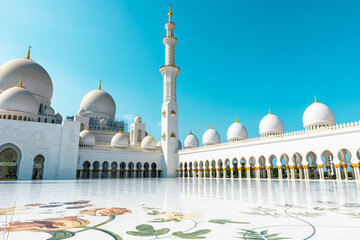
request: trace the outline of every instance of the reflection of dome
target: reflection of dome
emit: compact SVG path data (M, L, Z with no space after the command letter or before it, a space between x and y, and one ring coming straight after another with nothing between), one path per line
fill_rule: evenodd
M261 136L267 135L270 134L274 134L283 133L284 131L284 127L283 123L280 118L275 115L273 115L269 110L269 114L264 117L261 121L259 125L259 131Z
M153 149L157 147L157 143L155 139L149 134L149 135L144 138L141 143L141 148L146 149Z
M134 120L135 123L141 123L142 121L142 120L140 116L136 116Z
M113 118L115 117L116 107L115 103L113 99L110 94L101 89L97 89L92 91L85 95L81 102L80 107L80 111L84 110L86 114L94 115L99 116L107 116Z
M95 137L93 133L86 129L86 130L81 131L80 134L80 139L79 144L85 146L94 146L95 144Z
M303 124L304 128L310 127L313 126L323 126L334 125L335 123L335 117L331 109L327 106L323 104L316 101L316 99L315 98L315 102L308 107L305 111L303 115Z
M189 135L185 137L184 142L184 147L185 149L190 148L199 147L199 141L198 139L195 135L194 136L190 130L190 134Z
M8 114L13 115L25 116L28 115L35 119L39 110L38 103L32 93L31 93L26 89L20 86L16 86L6 90L0 94L0 113L8 112Z
M121 130L120 132L116 134L112 137L111 144L112 147L127 147L129 143L129 139L125 134L121 133Z
M40 65L34 61L29 59L24 58L20 58L9 61L0 66L0 92L16 85L17 85L20 78L24 78L24 87L32 93L39 103L45 103L46 105L50 105L51 100L53 92L53 86L52 81L49 75L45 69Z
M53 116L55 112L53 108L52 107L48 107L44 110L44 114L48 116Z
M210 145L216 144L220 143L220 136L217 131L210 127L204 134L202 139L205 146Z
M248 133L246 128L240 123L236 120L236 122L231 125L228 129L227 133L227 137L228 141L233 142L231 141L236 141L246 139L248 138Z

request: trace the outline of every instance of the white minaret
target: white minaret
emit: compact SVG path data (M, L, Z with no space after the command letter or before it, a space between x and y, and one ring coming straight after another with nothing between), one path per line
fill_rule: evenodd
M168 21L165 25L166 32L166 36L163 40L165 47L165 64L160 69L160 71L163 76L163 96L161 129L162 133L161 139L162 143L161 142L164 158L164 162L166 166L164 169L163 177L177 177L176 171L178 168L178 153L177 155L178 147L178 106L176 102L176 78L180 71L179 67L175 65L175 45L177 44L177 40L174 36L175 25L172 21L171 5L169 6Z

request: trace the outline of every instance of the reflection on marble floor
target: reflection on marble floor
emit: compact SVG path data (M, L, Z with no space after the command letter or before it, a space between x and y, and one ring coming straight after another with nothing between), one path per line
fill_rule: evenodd
M104 180L50 181L30 182L32 181L0 182L0 239L49 239L53 240L70 239L223 239L360 239L358 232L360 225L360 182L272 180L188 179L108 179Z

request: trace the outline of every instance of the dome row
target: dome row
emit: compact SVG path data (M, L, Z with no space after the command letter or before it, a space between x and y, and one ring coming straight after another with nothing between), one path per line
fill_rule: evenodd
M305 111L303 115L303 125L306 130L309 130L326 126L330 126L335 124L335 118L333 113L331 109L327 106L321 103L317 102L316 97L315 102L308 107ZM271 113L269 109L269 114L264 117L260 122L259 127L259 132L262 137L264 137L282 133L284 132L284 125L281 119L277 116ZM240 141L248 138L248 134L247 130L244 125L243 125L236 120L228 129L227 134L227 138L229 142ZM202 141L204 146L206 146L220 143L220 136L218 132L211 127L203 135ZM197 137L191 133L184 139L184 148L193 148L199 146L199 141Z

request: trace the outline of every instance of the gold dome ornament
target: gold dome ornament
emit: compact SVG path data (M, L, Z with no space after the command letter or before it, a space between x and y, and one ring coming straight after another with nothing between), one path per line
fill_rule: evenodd
M102 88L101 82L102 84L102 80L99 81L99 86L98 90L102 90L102 89L101 86Z
M271 110L269 107L269 114L267 115L272 115Z
M30 59L30 50L32 47L30 44L28 47L27 57L25 58Z
M315 99L314 103L318 103L316 96L314 96L314 101Z
M173 17L173 15L171 11L171 4L169 4L169 9L168 16L169 18Z
M23 86L23 80L24 79L20 78L19 86L18 84L17 87L26 88L24 87Z

